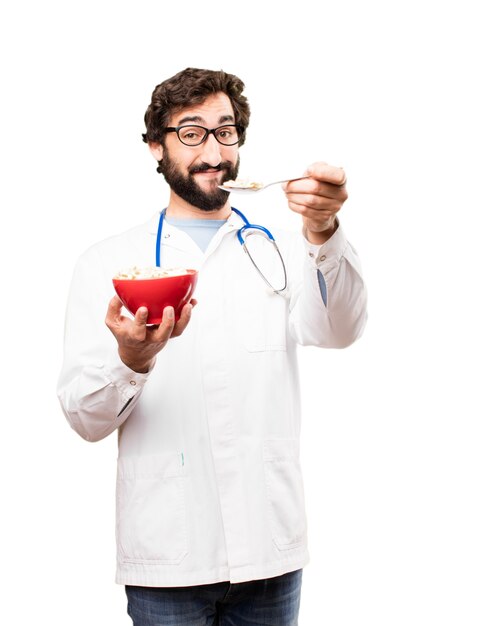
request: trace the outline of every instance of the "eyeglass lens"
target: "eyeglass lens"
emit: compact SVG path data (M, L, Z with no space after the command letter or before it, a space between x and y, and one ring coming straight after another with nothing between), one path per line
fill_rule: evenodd
M184 144L192 146L198 145L204 141L209 131L202 127L193 125L191 126L183 126L178 129L178 134L179 138ZM232 125L225 125L214 130L213 133L218 142L224 145L235 145L239 140L239 134L236 126Z

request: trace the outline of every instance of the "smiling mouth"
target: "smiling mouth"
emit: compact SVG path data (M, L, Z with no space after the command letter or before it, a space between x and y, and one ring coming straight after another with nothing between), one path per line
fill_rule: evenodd
M194 174L218 174L222 173L222 170L218 169L207 169L209 170L205 170L194 172Z
M223 170L210 169L212 170L205 170L198 172L194 173L194 178L196 178L198 182L204 181L204 183L210 183L215 185L219 185L219 181L223 180L224 174Z

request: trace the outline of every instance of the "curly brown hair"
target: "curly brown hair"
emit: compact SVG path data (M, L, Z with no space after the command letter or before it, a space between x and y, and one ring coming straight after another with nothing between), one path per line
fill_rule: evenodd
M162 143L165 136L165 129L172 114L191 105L202 104L210 95L220 92L224 93L230 98L235 117L235 123L241 127L239 146L244 143L250 116L250 108L246 97L242 93L245 84L237 77L222 70L218 71L192 68L187 68L156 86L152 94L151 102L145 114L146 133L142 135L144 143Z

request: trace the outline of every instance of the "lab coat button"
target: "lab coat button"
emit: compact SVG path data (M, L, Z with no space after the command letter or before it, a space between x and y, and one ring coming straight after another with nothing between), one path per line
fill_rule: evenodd
M326 255L323 255L320 257L320 261L325 261L326 257Z
M136 386L136 382L135 380L131 380L130 383L130 385L135 386Z

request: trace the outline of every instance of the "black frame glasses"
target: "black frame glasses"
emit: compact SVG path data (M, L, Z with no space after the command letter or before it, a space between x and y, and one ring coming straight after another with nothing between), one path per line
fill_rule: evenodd
M176 127L169 127L165 128L165 132L175 132L179 140L185 145L192 147L198 146L205 142L211 133L221 145L230 146L236 145L240 142L243 129L243 127L237 124L230 124L224 125L211 129L198 125L187 124L189 125L183 125ZM186 128L191 128L200 131L200 130L204 132L203 136L200 140L193 143L188 143L183 140L180 135L180 131ZM219 135L220 131L235 128L237 132L237 138L235 141L227 140Z

